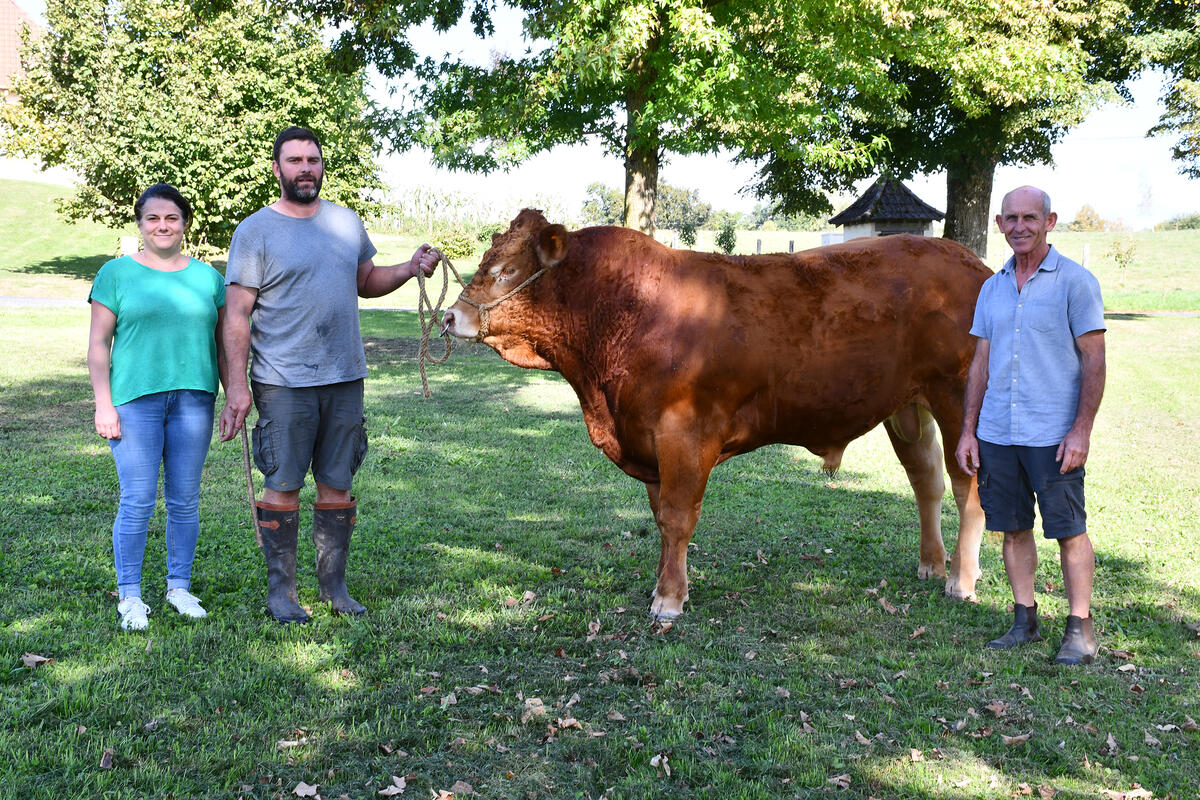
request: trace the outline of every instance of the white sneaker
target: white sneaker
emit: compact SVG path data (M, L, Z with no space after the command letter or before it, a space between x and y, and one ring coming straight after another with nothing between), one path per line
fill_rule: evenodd
M174 588L167 592L166 599L179 613L192 618L203 618L207 616L207 612L201 605L199 600L187 590L182 588Z
M118 612L121 617L120 627L125 630L139 631L148 629L148 621L147 616L150 612L150 608L144 604L139 596L128 596L118 604Z

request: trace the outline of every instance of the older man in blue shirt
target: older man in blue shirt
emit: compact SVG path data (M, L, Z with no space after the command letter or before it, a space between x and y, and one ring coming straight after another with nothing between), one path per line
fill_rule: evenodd
M1054 662L1066 664L1092 663L1097 651L1090 606L1094 573L1094 551L1087 532L1083 482L1091 432L1106 382L1103 303L1098 282L1085 268L1065 257L1046 242L1057 221L1047 194L1029 185L1007 193L996 220L1014 255L980 290L971 334L978 338L965 392L963 429L955 454L964 471L978 475L979 494L989 530L1004 531L1003 557L1014 598L1014 622L1008 632L987 646L1002 649L1040 640L1034 585L1038 554L1032 532L1035 496L1041 514L1045 538L1058 540L1069 611L1065 633Z

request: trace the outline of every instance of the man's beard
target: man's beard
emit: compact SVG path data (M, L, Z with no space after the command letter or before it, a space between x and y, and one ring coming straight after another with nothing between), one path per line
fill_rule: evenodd
M285 198L292 202L302 204L311 204L317 200L323 181L323 174L318 175L301 175L291 181L280 181ZM299 182L304 176L313 181L311 186L303 189L298 186Z

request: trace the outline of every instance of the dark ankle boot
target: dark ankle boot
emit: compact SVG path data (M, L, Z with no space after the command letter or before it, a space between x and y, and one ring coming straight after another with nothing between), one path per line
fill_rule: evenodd
M356 519L356 504L353 499L349 503L325 504L314 504L313 539L317 556L316 564L321 600L330 602L332 610L336 613L358 615L364 614L368 609L349 596L345 581L345 573L351 535Z
M296 589L296 565L299 519L298 508L291 509L259 503L257 507L262 548L268 571L268 589L267 608L273 617L283 623L307 623L310 617L298 603Z
M997 649L1008 649L1022 644L1043 641L1038 630L1037 603L1032 606L1025 606L1018 604L1014 604L1014 622L1008 631L1002 636L987 643L987 647Z
M1092 664L1098 651L1098 646L1094 636L1093 625L1093 617L1082 618L1075 616L1068 616L1064 636L1054 663L1071 665L1078 664Z

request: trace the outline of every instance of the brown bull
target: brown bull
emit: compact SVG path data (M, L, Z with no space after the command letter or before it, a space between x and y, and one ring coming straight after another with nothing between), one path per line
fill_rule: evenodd
M645 483L662 542L651 613L662 620L678 616L688 595L686 557L712 467L726 459L774 442L800 445L823 457L827 469L836 469L848 443L886 420L888 435L912 485L919 509L921 538L918 578L945 577L947 595L974 600L983 520L974 481L959 469L952 452L961 426L963 392L974 343L968 332L978 290L990 272L969 250L949 240L907 236L867 239L798 253L735 257L670 249L636 230L601 226L572 232L524 209L505 234L497 234L476 275L443 320L454 336L481 340L517 366L559 371L577 393L592 442L623 471ZM945 457L962 523L948 577L940 523L944 478L934 419L949 447Z

